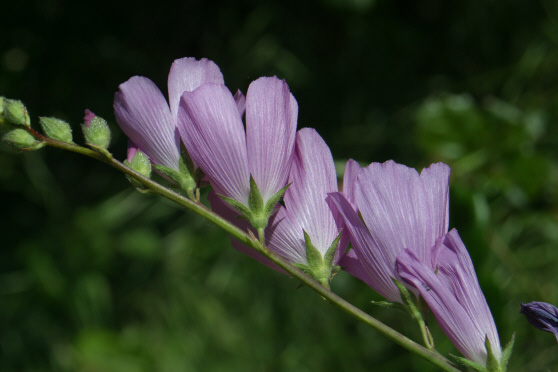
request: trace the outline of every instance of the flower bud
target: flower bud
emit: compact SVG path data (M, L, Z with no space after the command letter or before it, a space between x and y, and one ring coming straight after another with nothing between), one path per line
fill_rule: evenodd
M14 125L30 127L30 119L26 108L22 102L17 100L8 99L4 98L3 103L2 115L7 122Z
M549 332L554 334L558 341L558 308L551 304L543 302L534 301L526 304L522 303L520 313L525 315L529 323L536 328L543 331Z
M82 127L85 138L88 145L102 149L107 149L110 143L110 139L111 135L107 122L90 111L86 110L85 112L84 123Z
M63 142L72 143L72 133L70 125L66 122L56 118L40 117L40 123L45 135L53 139L58 140Z
M130 163L133 170L150 179L152 169L150 161L146 154L139 150L138 150L133 157Z
M1 138L6 142L16 148L23 150L34 150L38 149L44 145L42 142L36 141L33 136L23 129L17 128L7 133Z

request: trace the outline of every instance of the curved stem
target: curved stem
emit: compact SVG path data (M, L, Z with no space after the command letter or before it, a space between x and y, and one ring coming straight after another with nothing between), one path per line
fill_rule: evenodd
M251 247L264 255L281 268L316 292L329 302L362 322L370 326L395 343L427 360L445 371L454 372L460 371L447 359L437 352L424 347L389 327L337 295L295 267L272 251L268 250L256 237L243 231L221 217L199 202L193 201L175 192L164 187L150 179L145 177L113 158L93 150L70 143L61 142L44 136L29 127L27 131L37 139L51 146L79 153L99 160L108 164L136 180L148 189L176 203L210 221L242 243Z

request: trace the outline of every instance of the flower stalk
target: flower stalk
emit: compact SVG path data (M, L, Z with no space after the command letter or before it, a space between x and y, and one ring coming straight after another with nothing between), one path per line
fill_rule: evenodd
M265 255L271 261L286 272L303 283L329 302L355 318L373 328L386 337L407 350L427 360L444 371L452 372L461 371L454 364L436 351L424 347L389 327L337 295L327 288L266 247L257 237L240 229L215 213L200 202L189 199L178 193L166 188L115 159L106 150L102 152L71 143L49 138L29 127L22 127L37 140L49 146L78 153L101 161L120 171L140 184L147 189L170 200L191 211L211 222L242 243Z

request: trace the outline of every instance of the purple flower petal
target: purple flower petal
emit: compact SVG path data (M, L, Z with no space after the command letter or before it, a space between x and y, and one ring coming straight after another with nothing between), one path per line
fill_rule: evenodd
M355 203L355 191L357 178L360 171L362 169L358 163L354 159L349 159L346 164L343 179L343 189L342 191L344 195L346 195L351 203Z
M439 249L437 274L432 268L430 262L426 263L417 256L414 251L407 249L398 256L397 263L397 269L401 278L408 283L414 286L425 300L441 328L456 347L466 358L485 366L487 359L487 351L485 347L485 338L488 337L495 357L499 360L501 356L501 348L495 324L475 274L474 268L467 251L455 229L453 229L443 239L439 239L436 249Z
M449 226L449 183L450 167L443 163L435 163L422 170L420 177L429 198L429 207L434 225L432 231L431 241L435 241L439 237L447 233Z
M265 231L266 241L267 247L291 263L307 264L304 234L299 222L282 206L277 213L271 217L268 226Z
M372 278L368 273L368 272L363 266L361 260L359 260L354 249L351 249L340 259L339 264L343 270L349 273L353 276L359 279L365 283L372 288L376 285Z
M251 83L248 90L246 100L246 134L249 168L254 179L265 202L285 186L291 163L291 158L294 145L297 122L298 106L296 101L290 92L286 82L275 77L262 77Z
M119 86L119 92L115 93L114 106L116 120L121 128L131 141L135 143L154 163L163 165L178 171L180 140L169 107L163 95L153 82L147 78L135 76Z
M249 183L250 177L247 157L245 132L236 103L232 95L224 85L218 84L206 84L191 92L185 92L182 97L179 108L178 119L178 126L181 136L192 159L205 173L216 192L221 195L232 198L247 205L250 189Z
M431 212L431 199L425 188L420 176L416 170L396 163L391 160L382 164L372 163L361 171L358 176L355 193L356 203L371 234L383 252L390 252L395 264L395 258L399 252L406 248L414 248L421 259L425 262L430 262L430 248L435 244L434 229L437 224Z
M337 192L329 194L329 199L334 207L336 208L344 219L346 231L350 234L350 239L353 245L353 248L362 266L362 270L356 266L349 266L346 268L349 273L366 282L376 291L388 300L394 302L402 302L398 287L393 283L392 278L399 279L395 269L396 251L383 245L378 245L368 228L364 224L355 210L344 194ZM363 269L366 274L367 280L362 279L363 275Z
M306 231L311 239L312 243L324 256L328 249L339 233L338 225L326 201L327 194L338 190L336 173L333 159L329 147L314 129L304 128L297 132L295 152L289 178L291 185L287 190L284 196L285 204L288 212L297 223L303 240L302 230Z
M212 83L224 84L223 76L219 68L214 62L204 58L199 61L192 57L186 57L174 61L170 69L168 80L169 105L174 118L176 118L178 111L179 102L182 95L186 91L191 92L203 84Z

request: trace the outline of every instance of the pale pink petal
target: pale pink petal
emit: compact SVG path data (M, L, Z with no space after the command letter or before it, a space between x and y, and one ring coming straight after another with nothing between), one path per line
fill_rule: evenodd
M400 292L393 282L392 278L398 279L398 275L395 271L395 259L394 252L390 249L378 244L358 215L351 204L342 193L337 192L329 194L329 199L344 219L346 232L350 233L350 239L357 257L363 267L353 266L348 266L349 270L355 269L357 270L349 273L360 278L364 277L363 270L368 279L364 281L368 284L376 291L390 301L397 302L401 302Z
M232 95L224 85L218 84L206 84L191 92L185 92L180 103L178 118L179 131L186 147L192 159L205 173L214 189L218 194L232 198L247 205L250 190L248 165L245 132L236 104Z
M433 238L434 222L430 209L430 200L418 173L413 169L396 163L391 160L382 164L373 162L359 173L355 191L356 203L371 234L384 253L388 254L393 265L399 252L407 248L414 248L424 262L429 262L430 248L435 244L435 238Z
M178 111L179 102L182 95L186 91L191 92L203 84L208 83L213 83L224 84L223 76L218 66L212 61L205 58L198 60L192 57L186 57L174 61L170 69L168 80L169 105L174 118L176 118Z
M429 199L429 207L433 223L432 235L430 241L435 240L448 232L449 224L449 183L450 167L443 163L435 163L422 170L420 176Z
M369 287L374 288L375 284L372 277L368 275L368 271L363 267L361 262L358 258L354 249L352 249L340 258L339 264L343 270L367 284Z
M296 101L290 92L286 82L275 77L262 77L251 83L248 90L246 100L246 125L248 158L250 171L265 202L286 185L288 173L290 169L292 153L294 145L297 121L298 107Z
M358 163L354 159L349 159L346 164L343 179L343 187L342 191L348 198L351 203L355 203L355 191L357 178L360 171L362 169Z
M401 278L406 282L414 286L425 300L441 328L456 347L465 357L486 367L487 353L485 346L485 337L489 338L495 357L499 360L501 356L501 348L494 320L481 290L468 253L456 231L452 230L443 240L438 259L440 263L436 271L430 267L430 263L425 263L411 250L404 250L397 259L397 269Z
M115 116L119 125L128 138L138 146L154 163L163 165L173 169L178 170L180 150L180 139L170 112L169 107L163 95L153 82L147 78L135 76L119 86L119 92L115 93L114 104Z
M265 232L267 247L291 263L295 263L308 264L306 257L306 250L303 230L299 224L283 206L277 213L271 217Z

